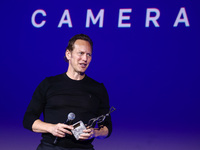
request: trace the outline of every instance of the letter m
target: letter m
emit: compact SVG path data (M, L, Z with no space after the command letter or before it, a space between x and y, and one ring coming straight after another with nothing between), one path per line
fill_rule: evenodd
M104 9L101 9L96 17L97 18L95 18L91 9L88 9L87 12L86 24L86 28L89 28L90 26L90 19L94 25L95 24L98 22L99 19L99 28L102 28L103 27L104 13Z

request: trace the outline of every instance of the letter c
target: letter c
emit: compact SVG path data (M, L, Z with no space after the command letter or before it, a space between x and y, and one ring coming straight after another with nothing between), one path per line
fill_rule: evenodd
M36 23L35 19L37 14L41 13L44 17L45 16L47 15L45 11L41 9L37 9L39 10L35 10L32 15L31 20L33 26L37 28L41 28L43 25L44 27L44 25L46 22L46 20L42 20L42 22L40 23Z

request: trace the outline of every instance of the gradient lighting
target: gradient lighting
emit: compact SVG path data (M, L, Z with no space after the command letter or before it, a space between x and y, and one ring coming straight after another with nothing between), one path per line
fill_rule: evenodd
M36 0L24 1L19 2L15 1L5 1L1 2L1 42L0 46L1 57L0 61L1 67L1 137L1 150L11 150L15 149L24 150L35 150L41 139L40 134L33 133L23 128L22 124L23 116L30 101L33 93L38 84L47 76L53 76L67 71L67 64L63 59L68 40L74 35L80 33L88 34L94 41L93 59L86 73L89 76L100 82L104 83L108 91L110 99L110 105L115 107L116 111L111 114L113 123L113 134L107 139L94 141L94 146L96 150L188 150L200 150L200 111L199 107L200 103L200 68L200 52L199 37L200 33L199 6L200 2L196 0L190 1L180 1L176 0L160 1L155 0L147 1L143 0L139 1L132 0L98 1L69 1L63 0L51 2L46 0L40 1Z

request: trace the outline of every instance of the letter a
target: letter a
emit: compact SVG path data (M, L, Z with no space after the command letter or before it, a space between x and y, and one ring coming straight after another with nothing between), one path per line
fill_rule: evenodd
M59 23L58 28L61 28L63 24L68 24L68 27L71 28L72 28L72 24L70 16L69 11L70 10L66 9L63 14ZM68 20L65 20L65 16L67 19Z
M179 23L185 23L185 26L188 27L190 26L187 15L186 11L184 7L182 7L179 12L175 22L173 26L173 27L177 27ZM183 18L180 17L183 15Z

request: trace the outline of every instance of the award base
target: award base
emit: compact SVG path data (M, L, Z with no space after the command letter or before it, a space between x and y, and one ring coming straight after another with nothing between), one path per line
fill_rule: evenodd
M71 130L73 134L77 141L78 140L79 140L80 133L81 134L84 132L82 131L86 129L86 128L83 122L81 121L78 122L74 124L73 125L74 129L72 130Z

